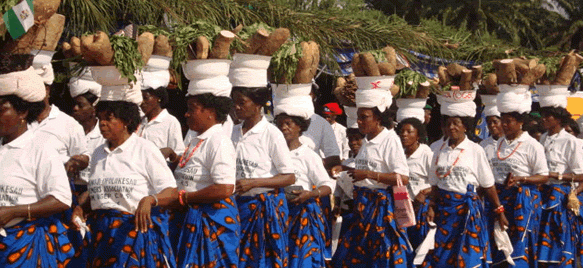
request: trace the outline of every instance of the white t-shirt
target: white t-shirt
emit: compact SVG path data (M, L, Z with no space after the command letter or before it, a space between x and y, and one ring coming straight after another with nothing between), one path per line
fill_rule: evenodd
M42 133L46 133L52 135L56 138L55 142L47 143L46 144L54 147L57 151L62 164L66 163L72 156L79 155L85 155L90 157L91 155L87 148L87 144L84 129L75 119L59 110L55 105L52 105L49 115L40 123L36 121L29 125L29 129L33 131L37 135L42 135Z
M336 138L334 132L331 125L323 118L319 114L315 114L310 117L310 124L308 130L304 132L300 138L300 142L306 145L314 151L318 153L321 151L325 158L333 156L337 156L341 157L340 150L336 142Z
M405 176L409 176L409 170L403 148L400 139L397 135L394 130L388 130L385 128L375 137L370 141L365 138L357 156L355 158L355 169L366 170L383 173L397 173ZM386 189L389 185L382 183L380 183L372 178L357 182L353 185L360 187L365 187L373 189Z
M430 144L430 146L429 146L433 153L436 153L441 147L447 138L443 137L439 139Z
M407 158L407 163L409 170L409 182L408 187L409 193L411 198L414 198L420 191L431 187L428 179L433 157L433 153L429 146L424 144L420 144L416 151Z
M237 180L251 178L269 178L279 174L294 174L294 169L289 150L283 135L277 127L269 123L264 116L259 122L244 134L242 132L243 123L234 126L231 139L235 147L236 153L236 176ZM251 196L263 193L273 189L262 187L253 189L242 195Z
M438 186L440 189L465 194L469 184L486 188L493 186L495 182L491 168L484 150L481 146L471 141L466 136L463 141L455 148L451 148L446 140L442 145L434 154L432 161L432 167L429 176L429 181L431 185ZM457 164L453 165L457 159Z
M335 182L329 176L323 164L321 157L305 145L301 145L301 146L291 151L291 155L296 181L293 185L296 186L301 186L305 190L311 191L313 186L317 187L326 186L330 187L330 188L333 193L335 186Z
M180 154L186 149L182 137L182 130L179 121L164 108L157 117L148 122L148 118L144 116L140 125L137 131L138 136L139 136L154 143L159 149L166 148L171 148L176 154Z
M216 124L200 135L190 140L185 155L182 156L184 161L189 158L184 167L177 167L174 173L177 183L179 189L183 189L189 192L195 192L214 184L227 184L234 185L236 181L235 175L236 167L236 154L231 139L225 136L221 124Z
M226 121L221 125L221 130L223 135L231 139L234 126L234 122L232 120L230 116L228 116ZM192 130L189 129L186 134L184 139L184 143L185 145L189 144L192 139L197 137L198 133L196 131ZM184 152L175 152L179 155L183 153Z
M352 177L350 177L346 171L342 171L337 179L336 183L336 187L334 195L340 198L342 202L353 199L353 182ZM342 165L348 167L355 168L355 158L350 158L343 161Z
M493 140L495 139L491 136L484 140L483 140L479 143L482 148L484 148L484 152L485 151L488 158L489 159L491 159L496 156L497 140Z
M167 188L176 188L176 182L160 150L151 142L132 134L125 142L112 151L109 150L107 143L102 144L94 151L91 163L92 172L89 179L88 186L92 209L113 209L134 214L141 199L146 196L158 193Z
M583 149L578 144L577 138L567 132L563 129L558 133L550 136L546 133L542 135L540 141L545 150L546 160L547 158L549 172L556 172L560 174L574 173L575 174L583 174ZM550 184L558 184L563 183L563 181L559 181L551 178L549 181Z
M509 173L511 172L515 176L519 176L548 175L548 168L543 146L536 140L530 136L527 132L523 132L520 136L510 143L504 137L499 139L495 145L494 148L493 156L488 156L496 183L504 184ZM499 152L500 158L496 152L500 148ZM513 153L512 153L515 149L517 150Z
M34 203L48 196L52 196L64 204L70 206L72 202L72 196L67 175L64 167L57 156L57 152L49 147L43 145L47 142L57 142L55 137L50 136L48 140L36 140L33 132L28 130L16 139L5 145L0 145L0 186L0 206L12 206L30 204Z
M90 132L86 134L87 148L90 154L94 152L97 147L106 142L101 133L99 127L99 120L96 125ZM79 178L73 183L80 185L86 185L88 181L91 171L90 164L88 167L80 171Z
M335 135L337 144L341 153L340 156L341 159L344 160L349 158L350 149L349 147L348 140L346 132L346 127L336 122L335 123L331 125ZM320 151L320 155L322 158L326 158L325 157L322 151Z

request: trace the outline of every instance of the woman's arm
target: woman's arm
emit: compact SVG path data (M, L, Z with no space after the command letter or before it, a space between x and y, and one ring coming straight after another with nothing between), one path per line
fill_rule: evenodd
M48 196L35 203L27 205L21 205L4 207L0 207L0 227L4 226L12 220L18 218L42 218L49 217L55 214L63 212L69 208L68 205L63 203L52 196Z
M493 186L488 188L484 188L484 192L487 197L494 206L498 211L498 208L502 207L498 197L495 185ZM507 227L509 225L508 221L505 216L503 209L501 212L496 212L498 216L499 224L500 222L500 227L503 228Z
M183 195L183 200L189 204L206 203L214 203L227 198L232 195L235 187L235 185L231 184L213 184L198 191L192 192L186 192L184 197Z
M269 178L244 179L236 181L236 192L239 194L245 193L254 188L262 187L267 188L280 188L285 187L291 185L295 182L295 174L278 174L273 177Z
M292 193L297 194L298 194L298 197L297 197L290 201L290 202L295 203L302 203L306 201L311 198L318 198L330 195L331 193L331 188L328 186L319 186L318 188L311 191L303 190L297 190Z
M548 176L543 175L523 176L514 176L512 174L508 181L508 186L513 186L517 184L518 183L526 183L538 185L544 184L548 182Z
M348 174L352 176L354 181L355 182L367 179L373 180L382 183L393 186L397 185L397 173L386 173L376 172L368 170L362 170L354 169L348 171ZM408 176L400 175L403 185L408 185Z
M148 231L148 229L152 227L153 223L151 215L151 208L155 206L168 207L175 203L178 196L177 188L169 187L155 195L151 195L144 197L141 199L135 212L135 230L144 233Z

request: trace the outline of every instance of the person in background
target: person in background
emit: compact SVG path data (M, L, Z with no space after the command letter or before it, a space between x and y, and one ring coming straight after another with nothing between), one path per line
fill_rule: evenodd
M426 139L426 134L425 125L416 118L407 118L398 123L397 132L401 140L407 160L407 164L409 168L409 182L408 187L410 198L412 198L416 214L416 225L408 228L407 230L410 241L414 250L418 247L426 236L429 228L425 215L429 204L429 199L427 198L431 193L431 186L428 181L430 168L432 163L433 153L429 146L423 143Z
M433 152L436 152L443 144L447 139L446 122L444 118L442 116L439 120L441 128L442 134L443 136L437 140L430 144L430 147Z
M489 137L481 141L479 144L485 151L489 160L494 156L496 148L495 147L499 138L503 136L500 113L497 109L493 108L494 109L485 109L486 114L486 119L488 131L490 135ZM487 105L486 108L490 108Z
M581 133L578 123L572 118L569 118L569 119L566 125L565 126L565 131L572 135L576 137L578 137Z
M335 204L339 204L335 207L339 210L337 214L339 214L344 217L346 215L352 210L353 200L353 186L352 179L343 171L337 179L337 183L334 194L336 200ZM346 131L347 138L349 142L350 151L349 158L343 161L342 165L349 168L355 168L355 158L358 154L361 147L363 143L364 137L357 128L347 128ZM344 219L342 223L346 222Z
M178 120L165 109L169 99L166 87L160 87L156 89L148 88L142 90L142 94L143 100L140 106L145 115L142 119L139 127L137 131L138 136L142 137L154 143L162 152L166 159L171 162L175 162L177 156L182 154L185 148L182 136L181 126Z
M431 118L431 114L433 107L430 105L428 104L427 103L423 109L425 114L424 117L424 123L423 123L427 129L427 126L429 123L432 117Z
M346 127L336 122L338 116L342 115L342 110L337 103L325 103L322 117L328 121L332 127L336 138L337 144L341 152L340 157L342 161L347 160L349 156L350 149L348 145L348 140L346 136ZM323 156L323 152L321 155Z
M530 136L534 138L538 141L540 142L540 139L542 135L546 132L546 130L543 125L540 116L540 114L536 112L531 112L523 125L523 129L528 132Z
M0 177L0 186L2 198L0 202L0 227L4 233L0 238L0 267L12 268L37 266L42 267L65 267L75 253L66 234L68 229L61 220L60 214L69 208L72 202L72 195L65 169L56 151L44 144L57 142L55 137L48 135L39 140L26 124L33 122L43 110L46 91L42 80L31 66L32 62L32 55L14 55L0 54L0 169L3 173Z
M91 161L91 173L88 184L88 191L83 194L88 196L79 198L82 202L74 209L71 221L76 229L82 228L75 219L87 219L87 224L91 232L91 237L84 237L87 241L87 267L167 267L172 268L176 266L168 235L168 215L161 212L161 207L168 208L178 203L178 193L176 189L176 182L161 152L153 143L134 134L140 121L138 104L123 100L101 100L96 107L100 130L106 142L94 150Z

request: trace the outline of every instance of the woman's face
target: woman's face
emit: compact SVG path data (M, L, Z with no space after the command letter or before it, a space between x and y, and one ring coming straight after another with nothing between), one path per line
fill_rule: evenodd
M96 117L95 113L95 109L93 106L85 97L81 96L78 96L74 98L73 115L72 113L73 118L79 122L80 123L86 122Z
M27 113L20 113L14 109L11 103L4 99L0 98L0 137L6 137L12 135L18 131L19 126L27 123L25 121Z
M99 128L103 137L108 141L115 140L119 140L125 133L130 134L127 129L127 125L120 119L113 115L115 114L104 111L98 113L99 124Z
M142 91L142 95L143 99L142 103L140 106L143 112L147 115L151 113L154 109L159 107L160 105L160 99L154 95L149 92L145 91Z
M214 125L216 122L215 118L212 113L212 109L207 109L200 103L194 98L187 98L187 112L185 113L185 117L190 130L193 130L199 133L203 133L205 129L204 130L204 126L210 125ZM209 121L210 119L214 121L211 124Z
M502 136L502 127L501 120L499 117L495 116L488 116L486 119L488 131L493 136L498 137Z
M380 128L381 124L380 119L374 115L373 109L371 108L358 108L357 113L357 121L359 129L360 132L365 135L372 134L376 132Z
M507 115L506 114L502 116L501 125L504 132L504 135L511 136L512 136L522 130L523 123L517 120L513 116Z
M297 139L299 139L301 130L300 126L290 117L286 116L279 116L276 121L276 124L283 134L285 139L288 143Z
M557 126L561 124L560 119L559 119L554 116L550 114L544 114L541 119L542 119L542 123L544 128L548 131L552 130L553 129Z
M400 132L399 135L401 139L402 144L404 147L408 147L413 145L419 141L419 137L418 130L415 128L410 124L405 124L400 128Z
M465 133L467 130L462 121L461 118L457 117L450 117L447 119L446 126L446 132L448 137L456 140L460 139L465 136Z
M260 112L261 106L253 102L249 97L244 95L239 92L233 92L233 99L235 108L235 112L237 119L242 120L246 120L255 116Z
M354 155L357 155L362 145L362 141L364 137L360 134L351 134L347 136L349 142L349 146Z

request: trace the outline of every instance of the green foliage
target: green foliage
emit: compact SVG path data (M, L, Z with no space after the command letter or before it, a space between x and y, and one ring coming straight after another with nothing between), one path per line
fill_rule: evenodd
M396 76L394 82L400 88L399 92L395 98L403 98L409 96L415 96L420 85L422 83L427 81L427 78L423 75L417 72L407 69L399 72Z
M297 70L297 65L299 61L303 54L303 50L300 44L300 41L296 41L292 42L288 42L282 45L278 51L273 55L270 64L270 71L272 72L273 76L277 82L284 81L288 84L291 84Z
M178 69L182 63L188 59L188 49L195 51L196 48L192 46L193 42L200 36L205 36L209 41L209 49L211 48L213 40L222 29L218 26L206 21L200 20L188 25L175 25L173 28L174 30L169 38L174 50L173 55L172 66L176 69Z
M134 82L138 80L135 76L136 71L141 70L144 64L142 57L138 50L138 44L136 40L129 38L121 36L111 36L110 39L111 44L114 51L114 64L123 77L125 77Z

